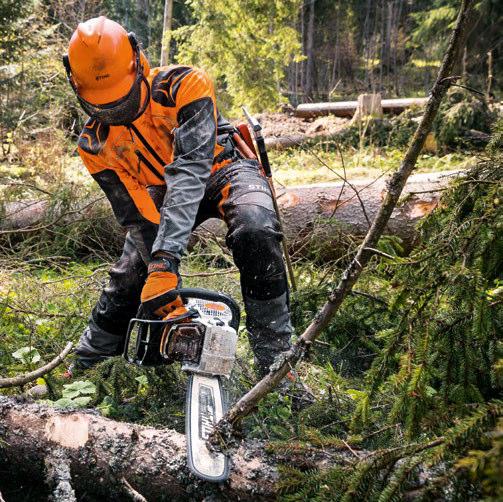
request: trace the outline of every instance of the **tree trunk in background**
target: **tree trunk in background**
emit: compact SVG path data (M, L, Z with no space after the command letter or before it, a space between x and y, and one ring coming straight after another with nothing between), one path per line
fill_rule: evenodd
M140 28L138 35L140 39L143 43L144 47L148 47L150 43L150 7L149 0L136 0L136 10L137 20L136 25Z
M391 39L392 33L393 11L393 1L388 0L387 4L386 21L386 34L384 44L384 53L383 62L386 73L386 76L389 76L391 68Z
M161 48L160 65L165 66L169 64L170 49L171 33L172 28L173 6L173 0L165 0L163 24L163 31Z
M404 0L398 0L398 6L397 13L395 18L393 38L393 69L395 93L399 97L401 94L400 77L402 73L398 68L398 60L399 40L399 36L400 24L403 11L403 6Z
M328 100L330 101L333 93L336 89L338 85L337 78L339 74L340 63L340 30L339 13L340 7L338 4L336 7L337 15L334 30L335 28L335 45L334 50L332 71L329 79L328 94Z
M463 52L462 65L462 83L466 85L468 81L468 74L467 70L468 56L467 46L465 45Z
M299 73L297 83L297 88L302 96L297 100L300 102L304 102L304 84L305 68L306 64L304 59L299 64ZM300 9L300 18L299 22L300 28L300 37L302 49L302 53L305 57L305 0Z
M487 82L486 97L488 101L492 101L492 97L493 75L493 53L494 52L490 51L487 54L488 60L487 58L488 73Z
M313 97L314 81L313 83L314 75L314 28L315 10L314 8L315 0L308 0L309 12L307 31L306 38L305 54L307 58L306 65L306 70L304 84L304 90L305 98L311 101Z
M367 0L366 5L366 11L363 29L363 35L361 43L362 45L362 51L365 61L365 81L367 89L371 89L371 79L369 63L371 56L370 28L370 16L372 7L371 0Z

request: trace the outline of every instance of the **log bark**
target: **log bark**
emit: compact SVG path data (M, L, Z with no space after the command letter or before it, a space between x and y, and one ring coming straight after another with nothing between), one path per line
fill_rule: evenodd
M286 234L294 250L304 243L309 234L315 230L324 234L330 239L330 244L326 247L330 249L326 258L329 259L344 249L344 237L362 237L367 233L371 221L377 214L386 193L386 181L382 178L369 186L369 182L352 182L351 186L344 182L301 187L292 187L279 194L278 201L284 218ZM399 237L403 242L406 249L410 250L416 242L416 228L418 221L432 212L437 206L442 192L453 178L458 176L460 172L418 174L411 178L402 195L402 203L395 208L385 228L385 233ZM311 251L308 246L306 252Z
M344 236L364 236L368 228L367 218L371 219L376 214L386 189L385 180L368 180L352 181L351 186L347 183L341 182L283 188L277 187L278 202L283 214L285 231L292 250L298 250L301 246L303 255L310 254L314 247L306 244L306 239L315 227L322 233L332 234L330 246L326 246L328 251L327 260L336 255L345 247ZM421 174L411 177L405 189L406 201L395 210L388 224L386 231L403 239L405 246L409 248L414 244L416 235L415 226L420 219L430 213L437 205L441 192L458 172L442 172L438 173ZM41 201L8 203L4 209L4 217L0 221L0 235L5 234L28 233L38 231L52 221L61 222L84 218L103 222L103 218L115 219L106 201L100 200L91 205L81 204L86 207L85 212L75 211L65 216L52 212L50 218L47 213L48 203ZM225 225L218 220L208 220L196 231L191 241L192 245L209 233L224 237L225 233ZM122 231L119 226L104 225L100 224L95 226L98 233L103 227L103 238L110 243L111 227L119 238ZM356 188L365 208L365 214L359 200L355 193Z
M186 445L184 435L172 430L149 427L109 420L92 411L65 411L38 404L0 396L0 463L3 469L8 468L12 477L32 479L33 484L49 480L55 491L65 491L69 494L75 489L78 501L83 493L106 500L119 500L125 489L130 495L121 499L130 500L131 492L127 486L149 501L162 500L224 500L276 500L277 462L287 462L291 465L306 468L324 468L349 461L351 452L335 449L315 453L307 459L302 455L288 457L267 453L265 441L252 440L243 442L232 456L232 469L229 481L220 487L197 479L190 473L186 464Z
M294 113L296 117L309 118L332 114L341 117L352 117L358 108L358 101L341 101L339 102L313 103L307 103L298 105ZM384 113L397 114L412 106L425 106L429 98L400 98L398 99L385 99L381 101L382 109Z

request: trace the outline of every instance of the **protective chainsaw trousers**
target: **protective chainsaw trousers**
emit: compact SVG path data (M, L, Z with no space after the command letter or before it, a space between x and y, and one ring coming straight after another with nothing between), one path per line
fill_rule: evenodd
M288 287L281 249L281 235L268 184L256 161L240 159L225 166L211 176L198 212L194 228L209 218L216 217L224 220L228 228L226 242L239 269L250 343L255 355L256 367L261 375L267 373L269 367L279 353L289 348L292 331L288 301ZM76 350L79 366L89 366L106 357L121 354L129 321L137 312L140 302L140 294L147 275L147 266L136 246L132 234L128 232L121 257L111 268L109 282L102 292ZM151 193L152 198L157 205L162 202L164 188L157 185Z

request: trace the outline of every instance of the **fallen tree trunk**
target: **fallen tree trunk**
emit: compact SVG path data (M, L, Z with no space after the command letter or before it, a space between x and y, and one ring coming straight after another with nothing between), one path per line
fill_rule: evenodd
M309 118L332 114L341 117L352 117L358 108L358 101L341 101L341 102L307 103L298 105L294 113L296 117ZM383 113L388 113L397 114L412 106L425 106L429 98L400 98L398 99L389 99L381 100Z
M293 453L288 458L267 453L264 441L252 440L243 442L232 457L232 471L229 481L220 487L197 479L187 469L185 436L175 431L112 421L90 411L65 411L37 404L0 396L0 466L14 479L28 479L34 484L48 481L55 493L61 493L63 484L65 493L77 492L77 501L83 493L107 500L127 500L131 498L129 487L150 501L159 500L211 500L274 500L276 496L276 483L278 479L277 462L305 468L323 468L348 462L351 453L347 451L328 450L305 457ZM0 475L0 491L5 488L5 477ZM75 500L69 496L63 500Z
M345 237L362 237L367 233L370 223L377 213L386 191L386 181L381 179L372 184L367 182L341 183L307 187L289 188L279 195L278 200L284 216L286 233L296 250L314 230L316 234L325 234L330 241L329 248L334 254L343 250ZM410 179L403 193L402 203L396 207L387 225L385 233L399 237L409 249L414 245L416 237L416 225L420 219L429 214L437 205L442 192L458 172L445 173L419 174ZM329 252L326 258L331 258Z
M326 250L320 255L321 259L331 259L347 249L347 237L362 236L367 232L370 220L374 217L381 203L386 187L385 180L362 180L350 183L340 182L278 189L278 201L283 213L285 231L293 250L304 256L319 252L319 237L326 236ZM97 234L103 231L102 240L111 243L111 234L119 238L112 240L120 246L122 229L117 225L103 224L104 219L113 221L114 217L106 201L100 199L91 204L81 204L86 208L82 211L71 210L66 214L60 214L52 208L48 216L48 202L37 201L8 203L4 209L4 216L0 223L0 235L28 234L63 224L67 225L76 220L97 221L92 230ZM385 231L402 239L406 248L410 248L414 243L416 235L415 228L417 222L437 206L442 191L458 172L417 174L409 179L404 192L404 201L393 213ZM220 220L208 220L196 232L191 245L208 235L224 237L226 227Z

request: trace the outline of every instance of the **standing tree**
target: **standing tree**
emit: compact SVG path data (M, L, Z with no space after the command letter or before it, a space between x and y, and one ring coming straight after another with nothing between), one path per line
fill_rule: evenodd
M198 65L205 68L215 80L219 88L219 96L224 108L237 110L240 105L247 104L254 112L277 107L282 101L281 89L287 66L299 55L300 47L298 34L294 27L299 6L301 0L282 0L275 2L260 0L247 1L243 0L196 0L190 4L195 24L179 28L172 33L178 44L177 62Z
M172 28L173 6L173 0L165 0L164 12L163 23L163 30L161 48L160 65L163 66L167 65L169 61L170 52L171 32Z

